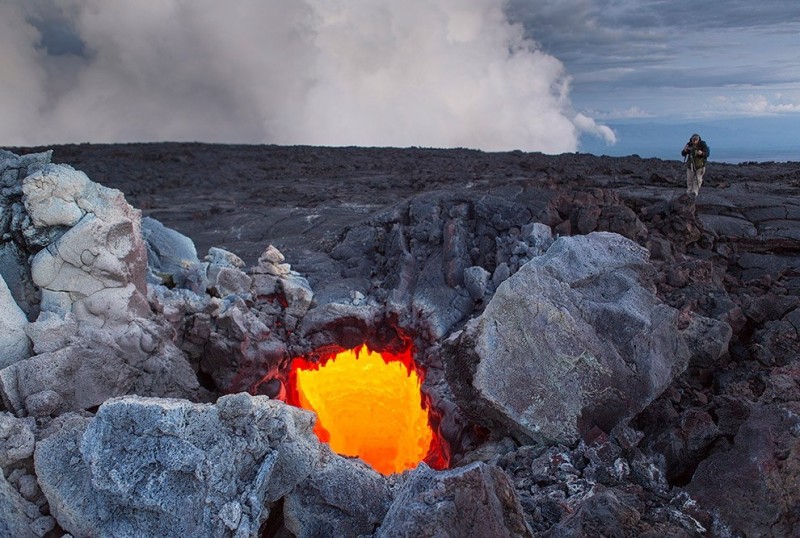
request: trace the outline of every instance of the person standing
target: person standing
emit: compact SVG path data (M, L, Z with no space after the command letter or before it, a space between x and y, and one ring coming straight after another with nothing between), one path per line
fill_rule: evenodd
M690 139L684 147L681 153L685 160L687 171L687 192L697 196L701 187L705 170L707 159L710 153L707 143L702 140L699 134L693 134Z

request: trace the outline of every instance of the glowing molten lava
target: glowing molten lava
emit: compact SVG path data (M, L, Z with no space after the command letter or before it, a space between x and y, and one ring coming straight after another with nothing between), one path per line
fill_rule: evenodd
M398 355L373 352L364 345L354 349L344 351L319 362L313 362L300 358L294 359L290 373L288 403L316 412L318 418L314 430L321 441L328 442L332 450L342 455L359 457L382 474L390 474L415 467L428 456L436 467L440 457L436 454L439 444L429 424L428 412L424 407L420 390L423 373L415 367L410 349Z

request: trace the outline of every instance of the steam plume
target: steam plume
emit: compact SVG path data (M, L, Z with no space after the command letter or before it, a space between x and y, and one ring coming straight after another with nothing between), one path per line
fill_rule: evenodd
M469 147L490 150L524 149L555 153L576 150L581 132L613 141L615 134L586 116L573 113L568 97L569 80L560 62L523 37L522 28L507 21L502 0L314 0L168 0L112 3L106 0L32 0L26 3L0 2L0 64L5 77L0 89L0 144L31 145L72 142L187 141L331 145Z

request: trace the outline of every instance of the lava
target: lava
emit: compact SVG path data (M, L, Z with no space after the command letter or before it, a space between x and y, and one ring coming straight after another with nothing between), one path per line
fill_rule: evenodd
M374 352L365 346L359 347L324 357L318 363L299 357L293 360L289 378L288 403L315 412L317 416L315 431L318 437L340 455L359 457L379 472L386 475L414 468L423 460L437 468L442 468L441 444L431 426L427 404L420 390L425 372L413 362L411 347L400 353Z

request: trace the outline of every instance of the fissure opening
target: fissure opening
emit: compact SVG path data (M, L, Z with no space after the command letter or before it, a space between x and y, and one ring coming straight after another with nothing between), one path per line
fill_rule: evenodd
M365 344L358 347L323 357L318 362L296 357L292 362L287 393L288 403L315 412L317 416L315 431L320 440L329 444L332 450L341 455L359 457L379 472L386 475L414 468L422 461L437 469L447 467L436 431L431 425L430 406L421 389L425 371L414 363L411 346L399 353L371 351Z

